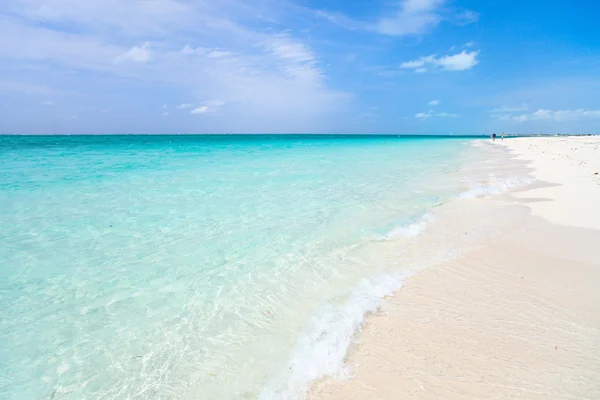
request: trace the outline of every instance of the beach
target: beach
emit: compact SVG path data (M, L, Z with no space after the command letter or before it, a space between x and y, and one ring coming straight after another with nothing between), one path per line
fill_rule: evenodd
M595 399L600 398L600 249L600 137L534 137L481 143L483 152L488 152L487 168L499 171L525 171L533 179L527 184L508 186L500 193L484 193L443 205L433 213L437 222L421 233L415 248L430 249L449 236L453 236L464 251L454 257L418 272L368 317L346 357L346 370L334 378L321 379L312 385L309 399L463 399L508 398L531 399ZM481 159L474 169L484 165Z

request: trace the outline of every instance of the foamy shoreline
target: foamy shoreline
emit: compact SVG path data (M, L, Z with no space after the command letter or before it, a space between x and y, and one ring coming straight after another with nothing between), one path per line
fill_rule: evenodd
M376 314L372 314L345 361L353 378L341 381L323 380L313 384L310 399L396 399L400 398L439 399L488 398L600 398L600 389L597 384L600 377L600 295L597 288L600 283L600 176L600 137L536 137L496 141L495 146L505 146L514 156L490 161L499 163L499 168L526 169L531 167L538 182L509 193L454 202L439 211L445 223L444 228L423 237L424 245L452 235L461 240L477 235L476 243L455 259L422 271L386 302ZM497 158L495 149L490 155Z

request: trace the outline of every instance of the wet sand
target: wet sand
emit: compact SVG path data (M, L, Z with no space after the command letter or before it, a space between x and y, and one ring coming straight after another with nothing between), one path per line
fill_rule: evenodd
M500 195L486 196L449 203L436 211L436 224L424 232L415 251L430 249L452 237L458 247L466 249L453 259L423 270L408 280L403 288L384 302L379 310L368 318L346 360L349 377L345 379L325 379L314 383L309 399L486 399L496 398L543 399L600 399L600 229L600 179L596 174L600 160L600 138L527 138L496 141L490 160L498 169L515 170L532 168L531 172L539 181ZM503 147L517 156L501 156Z

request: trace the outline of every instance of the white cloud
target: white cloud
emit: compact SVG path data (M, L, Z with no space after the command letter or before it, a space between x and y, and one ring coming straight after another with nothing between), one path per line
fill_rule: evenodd
M588 110L584 109L568 110L561 110L539 109L533 113L517 115L505 114L497 116L498 119L509 120L521 123L531 121L538 121L542 120L556 122L574 121L586 118L600 118L600 110Z
M208 106L201 106L197 108L192 110L191 113L194 114L204 114L208 112L210 110Z
M45 101L41 104L45 106L50 106L54 105L54 101L48 100L49 101Z
M416 60L404 62L400 65L401 68L408 69L415 69L415 72L425 72L423 71L417 71L417 69L423 69L424 66L429 65L435 66L447 71L462 71L470 69L479 63L477 59L480 52L478 51L469 52L463 51L462 52L454 55L439 57L433 55L422 57Z
M440 117L445 118L449 117L454 118L459 117L459 115L454 113L442 112L435 114L433 110L429 110L426 114L422 112L415 115L415 118L422 119L427 119L433 117Z
M476 42L474 41L470 41L466 43L465 42L464 47L472 47L476 46Z
M175 107L177 109L188 109L193 107L194 105L190 103L183 103L185 104L180 104Z
M415 72L418 73L423 73L427 72L427 69L425 68L419 68L415 69Z
M265 52L271 52L281 58L296 61L294 62L305 63L303 62L311 63L315 61L315 57L311 50L305 45L303 43L291 40L286 35L281 35L270 40L265 43Z
M278 35L264 43L265 53L274 55L279 61L280 67L286 76L311 85L323 85L325 76L319 65L317 57L310 48L301 42L293 40L287 35Z
M462 51L461 53L455 55L442 57L433 62L443 68L442 69L450 71L462 71L467 70L472 68L478 64L477 56L479 55L479 51L475 51L471 52Z
M151 60L152 54L149 48L150 44L147 42L140 46L135 46L125 53L118 56L114 59L115 63L129 62L140 63L145 63Z
M523 104L516 106L503 106L496 108L491 111L493 113L505 113L522 112L527 111L529 107L527 104L523 103Z
M402 68L410 69L423 67L424 66L426 62L424 58L421 58L421 59L405 62L404 62L399 66Z
M546 109L540 109L536 111L531 115L533 119L552 119L554 114L553 111Z
M429 102L428 105L432 106L436 106L440 104L441 101L439 100L433 100Z
M435 115L438 117L450 117L454 118L459 116L458 114L452 113L442 112Z
M206 101L200 106L196 108L191 111L191 114L199 114L214 113L220 111L221 107L225 105L225 101L218 99L213 99L215 100L210 100Z
M162 116L165 117L172 115L170 113L165 111L165 112L162 113Z
M163 104L161 108L166 109L168 108L168 105L167 104Z
M193 55L202 56L211 59L218 59L228 57L234 55L234 53L230 51L226 51L216 48L196 47L195 49L188 44L186 44L180 51L181 54L188 55Z

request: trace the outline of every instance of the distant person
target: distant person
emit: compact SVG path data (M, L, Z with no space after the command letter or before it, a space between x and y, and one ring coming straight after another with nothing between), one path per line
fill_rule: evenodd
M501 135L501 139L503 142L504 138L504 134L502 131Z
M496 138L496 134L494 132L492 135L492 141L495 141Z

